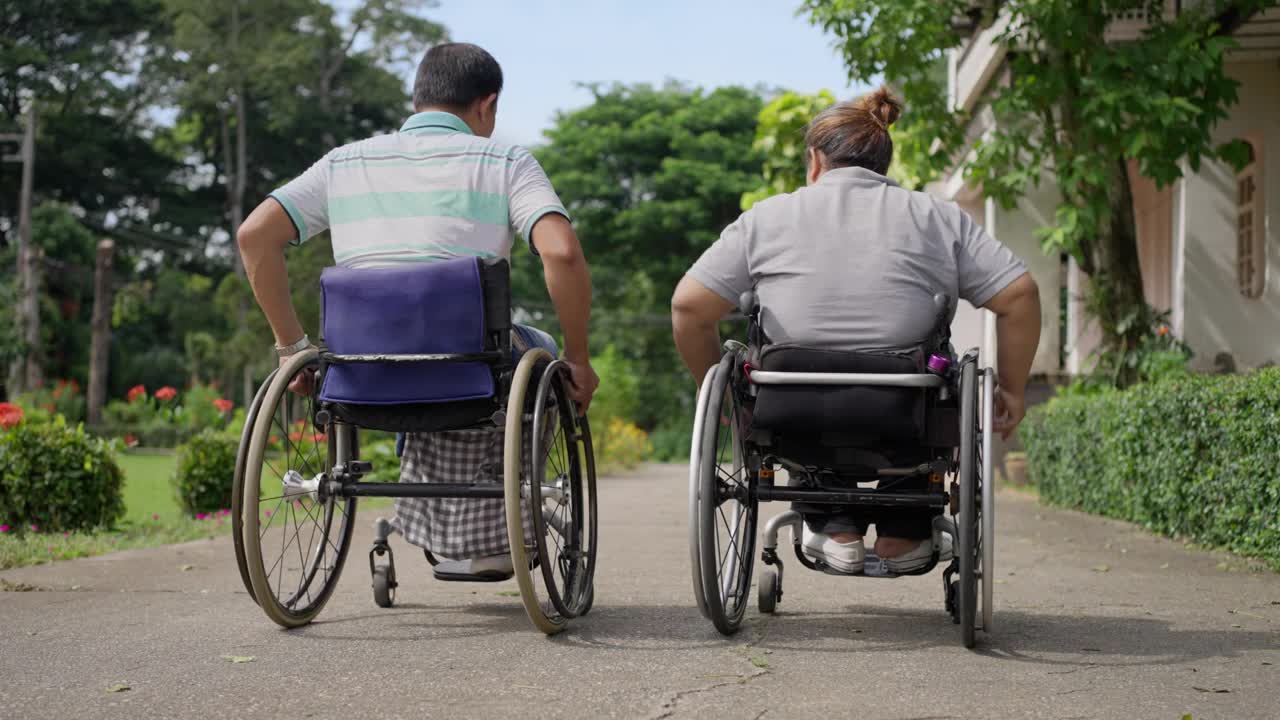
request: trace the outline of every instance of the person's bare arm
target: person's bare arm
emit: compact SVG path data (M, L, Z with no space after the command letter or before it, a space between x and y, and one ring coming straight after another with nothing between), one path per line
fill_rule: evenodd
M304 334L291 300L284 251L289 242L296 238L296 230L288 215L279 203L273 199L267 199L258 206L240 226L237 241L248 279L255 296L271 327L278 345L290 345L300 340Z
M995 429L1006 439L1025 416L1025 392L1041 332L1041 310L1038 287L1031 275L1027 272L1015 280L994 296L983 306L997 316L997 350L998 384L996 399Z
M673 335L677 349L689 370L700 387L709 369L720 361L721 353L718 323L734 308L732 304L690 276L686 274L678 284L672 299L672 315Z
M301 340L304 334L290 296L284 249L298 234L288 215L278 202L269 198L261 203L240 226L237 236L237 241L248 279L257 301L268 321L278 345L289 346ZM310 379L301 377L289 388L306 395L310 390ZM286 358L280 358L282 365Z
M582 413L586 412L599 381L590 363L588 344L588 329L592 298L590 273L579 241L568 219L557 213L549 213L537 221L530 233L530 241L542 260L546 284L559 320L565 345L565 358L569 365L573 385L572 394Z

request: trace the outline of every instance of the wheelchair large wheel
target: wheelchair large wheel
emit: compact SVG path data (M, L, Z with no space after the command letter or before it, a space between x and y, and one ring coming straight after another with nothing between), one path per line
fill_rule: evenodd
M344 426L315 427L317 395L314 373L319 367L319 353L313 349L295 355L270 379L253 423L240 492L241 533L246 564L255 600L271 620L287 628L308 624L322 609L334 590L351 543L356 499L331 496L325 486L333 466L355 459L354 427ZM307 374L311 389L304 395L288 390L288 385Z
M956 518L957 535L955 552L958 559L959 591L957 599L962 641L967 649L975 645L975 629L977 614L977 585L979 577L978 519L977 486L980 481L977 468L979 391L976 361L969 361L964 364L961 371L960 406L960 419L961 423L958 472L959 494L959 511Z
M246 415L239 442L233 480L231 504L232 530L234 546L238 569L244 586L250 597L257 603L250 579L242 534L243 522L241 518L244 475L253 427L267 389L278 370L273 370L260 386L246 409Z
M749 602L758 509L754 494L754 483L743 457L741 429L743 417L732 381L736 353L730 352L723 357L709 391L702 424L698 517L699 550L703 592L709 616L718 631L728 636L737 631Z
M703 617L710 618L704 592L700 557L699 504L701 469L701 450L703 431L703 422L706 411L708 396L719 366L714 366L707 371L698 393L695 408L695 416L692 431L689 471L689 493L688 540L693 588L697 606Z
M504 441L504 492L508 534L514 571L525 610L535 626L548 635L562 631L570 618L586 613L592 605L597 531L594 460L589 427L567 394L568 368L542 349L525 352L513 375L508 403ZM524 420L532 420L529 454L525 453ZM538 591L533 572L535 558L544 592Z
M995 483L992 468L993 457L992 453L994 408L995 373L988 367L982 374L982 408L980 456L978 460L980 499L979 517L980 523L978 533L979 537L980 559L979 568L981 588L981 627L984 633L990 633L992 628L994 584L995 506Z
M528 486L531 491L531 517L538 558L549 600L561 615L571 618L587 613L590 606L596 558L597 516L593 451L589 426L585 418L580 418L568 393L569 369L563 361L554 361L542 373L535 398L532 426L532 478Z

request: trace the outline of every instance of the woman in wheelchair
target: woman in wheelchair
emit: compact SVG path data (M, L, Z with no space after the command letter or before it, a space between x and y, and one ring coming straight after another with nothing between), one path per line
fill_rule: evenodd
M1022 262L953 203L901 188L886 176L893 151L889 128L901 112L901 103L884 88L827 109L814 118L806 133L807 188L761 201L742 214L690 268L673 295L674 342L698 383L722 358L717 326L749 290L756 295L761 345L928 356L938 338L949 346L949 326L957 297L996 314L998 335L998 389L995 394L995 430L1007 436L1023 418L1024 390L1039 337L1040 313L1037 287ZM910 572L930 563L934 552L930 521L941 509L883 509L855 511L836 505L797 504L805 520L803 553L833 571L861 573L866 552L862 541L870 523L877 523L875 553L895 575ZM915 460L894 456L896 449L881 447L875 451L846 451L842 463L849 467L884 467ZM924 475L912 479L880 482L894 491L910 491L929 479ZM948 557L950 541L943 535L947 547L938 548L942 560ZM948 299L940 318L939 293Z

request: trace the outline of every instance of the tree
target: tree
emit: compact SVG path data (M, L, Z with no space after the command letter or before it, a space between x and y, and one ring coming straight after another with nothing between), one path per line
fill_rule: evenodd
M947 106L946 88L934 70L947 51L960 45L974 26L987 27L998 18L1006 24L994 39L1008 48L1004 80L989 87L989 103L996 120L995 129L975 142L976 156L965 169L968 179L1008 209L1032 187L1051 177L1061 197L1052 223L1040 231L1045 252L1071 254L1091 279L1087 310L1097 320L1109 358L1130 356L1151 329L1153 313L1144 300L1127 163L1132 159L1142 174L1165 186L1180 177L1182 160L1195 170L1206 157L1239 162L1241 147L1234 143L1215 147L1210 131L1236 101L1238 84L1226 75L1223 57L1233 42L1225 35L1263 7L1276 5L1276 0L1216 0L1183 5L1175 17L1163 17L1164 3L1144 0L1013 0L976 4L960 0L804 0L802 12L836 38L851 78L866 82L879 75L896 79L909 104L902 124L908 140L898 148L904 159L926 180L945 168L963 147L970 116ZM1108 43L1104 34L1118 12L1148 10L1149 26L1136 41ZM1115 368L1120 385L1136 377L1134 368Z
M691 263L740 212L740 196L758 183L761 156L751 148L761 101L754 92L734 86L707 92L670 83L661 89L648 86L590 86L594 101L581 109L559 113L537 155L569 210L591 266L595 296L592 323L593 353L615 345L647 383L638 424L649 429L663 421L674 422L687 407L688 382L670 341L669 302L674 286ZM517 256L514 277L516 305L551 319L550 306L537 265Z
M741 203L743 210L749 209L754 203L771 196L791 192L803 186L806 182L804 160L805 148L804 137L808 123L820 112L835 103L835 97L826 89L812 95L785 92L768 103L760 112L753 148L764 156L762 171L764 182L762 186L743 195Z

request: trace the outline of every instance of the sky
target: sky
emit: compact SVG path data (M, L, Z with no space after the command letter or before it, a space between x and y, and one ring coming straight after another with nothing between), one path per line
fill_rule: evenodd
M856 94L828 36L794 13L799 0L443 0L426 15L446 25L452 40L476 43L492 53L504 69L504 87L494 139L525 145L542 143L542 130L551 126L555 112L587 105L592 97L579 83L644 82L660 85L669 78L705 88L734 84L810 92L828 88L843 100Z

